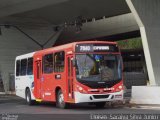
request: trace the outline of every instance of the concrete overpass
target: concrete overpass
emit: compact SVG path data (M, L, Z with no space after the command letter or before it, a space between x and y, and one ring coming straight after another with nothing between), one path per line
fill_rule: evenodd
M1 30L0 41L0 70L3 82L5 87L5 91L9 91L9 78L14 72L14 62L15 56L37 50L41 49L41 45L45 45L42 47L50 47L54 44L56 45L77 40L89 39L96 38L114 38L115 41L118 34L123 40L123 36L127 36L129 35L136 36L138 31L140 31L143 43L148 72L149 75L150 85L156 86L160 86L160 65L159 61L160 57L158 51L160 47L160 41L159 43L160 35L159 33L160 29L160 1L158 0L95 0L47 0L43 1L37 0L0 0L0 26ZM83 22L82 31L78 34L75 33L75 27L69 27L63 30L56 31L52 29L56 26L60 26L66 22L69 23L75 21L78 16L82 16L85 21L87 22ZM149 90L146 86L144 90ZM150 88L155 90L155 87ZM9 27L5 25L12 25ZM135 89L141 89L140 87Z

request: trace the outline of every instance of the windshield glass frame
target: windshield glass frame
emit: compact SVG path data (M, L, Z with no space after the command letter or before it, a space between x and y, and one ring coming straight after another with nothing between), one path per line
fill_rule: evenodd
M114 81L118 81L122 80L122 63L121 54L119 53L100 53L95 52L91 53L76 53L75 55L76 63L75 68L76 66L76 70L75 74L77 81L90 82L101 82ZM116 74L115 72L112 72L114 75L110 75L110 79L109 76L105 78L104 77L103 78L104 74L103 71L105 72L110 70L108 68L109 66L104 65L101 67L107 67L107 68L103 69L104 68L100 68L100 66L102 63L102 62L101 58L99 58L100 56L104 58L103 63L106 59L108 63L108 64L112 64L110 66L112 68L114 65L114 71L116 70ZM96 70L95 72L91 73L92 69L95 69L95 68L92 67L96 67ZM115 74L119 76L117 76L115 77ZM104 73L107 74L108 76L108 73ZM83 71L83 72L81 71L82 69ZM102 77L102 72L103 74L103 75ZM110 71L111 74L111 70ZM84 64L86 65L83 65ZM88 68L85 68L86 67Z

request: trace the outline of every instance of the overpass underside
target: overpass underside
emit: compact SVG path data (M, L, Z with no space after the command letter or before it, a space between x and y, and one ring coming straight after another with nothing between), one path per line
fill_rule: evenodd
M101 20L94 20L94 19L90 22L83 23L82 28L82 30L77 33L75 27L76 26L70 26L72 27L65 28L59 37L54 45L59 45L75 41L90 40L96 40L94 39L102 40L106 40L113 41L131 38L134 37L138 37L140 36L139 32L139 28L132 13L127 13L129 14L125 14L112 17L100 19Z

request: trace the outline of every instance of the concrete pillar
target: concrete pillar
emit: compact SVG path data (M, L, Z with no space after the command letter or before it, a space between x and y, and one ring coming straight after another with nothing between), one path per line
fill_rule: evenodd
M9 75L8 73L7 75L8 71L4 71L4 69L2 73L2 78L4 87L4 91L7 91L5 92L9 91Z
M134 16L140 28L140 29L142 40L144 51L147 67L150 83L150 85L160 85L160 46L160 0L126 0L126 1Z
M132 103L139 104L160 104L160 92L156 92L160 90L160 45L160 1L158 0L126 0L126 1L138 24L140 29L142 40L144 51L147 67L149 77L150 85L151 86L132 86L132 97L130 102Z

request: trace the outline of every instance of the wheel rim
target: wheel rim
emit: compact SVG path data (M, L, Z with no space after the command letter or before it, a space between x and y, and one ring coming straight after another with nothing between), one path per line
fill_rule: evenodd
M64 103L64 97L62 93L60 93L59 98L59 104L62 106Z
M29 95L27 94L26 98L27 102L31 101L29 99Z

